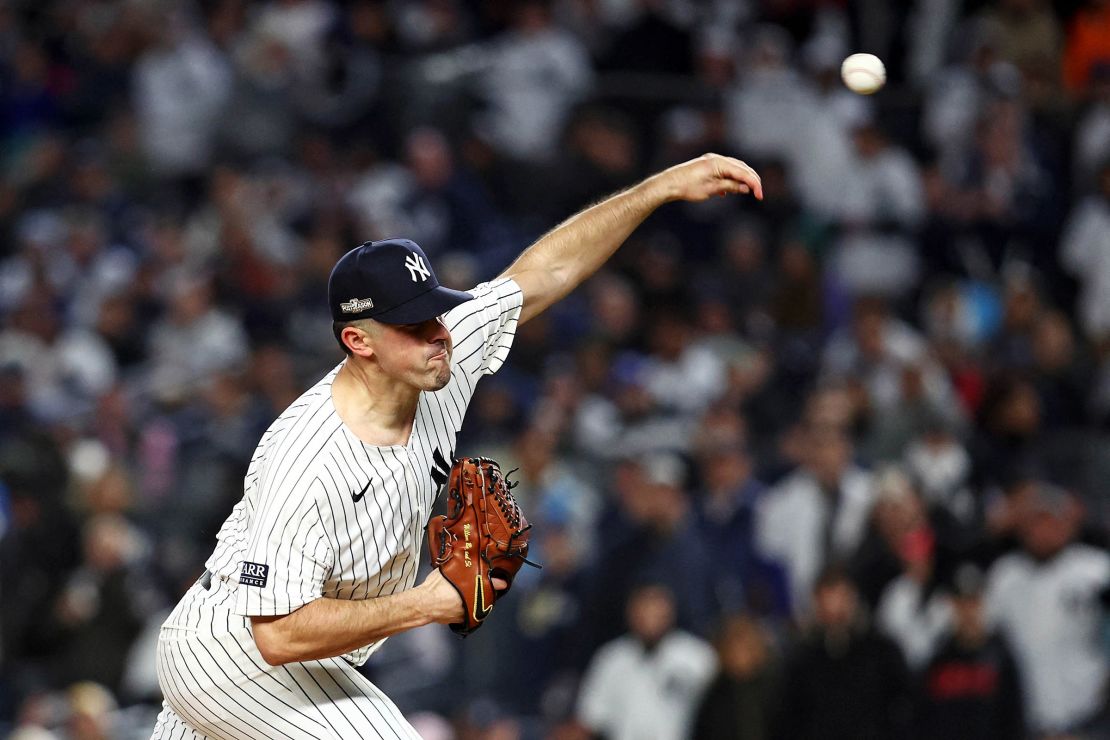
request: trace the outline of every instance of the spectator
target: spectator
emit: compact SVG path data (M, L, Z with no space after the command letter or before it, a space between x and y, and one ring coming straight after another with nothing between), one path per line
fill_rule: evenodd
M598 493L579 473L576 466L559 454L556 430L536 422L529 426L514 440L513 449L498 457L508 469L519 468L513 477L521 483L519 497L526 511L535 511L538 528L544 527L543 512L553 512L558 519L569 519L567 526L579 536L578 546L587 552L598 546L591 535L595 528L601 506Z
M817 575L828 565L851 557L863 539L873 499L871 476L852 462L852 444L843 431L835 428L811 427L804 432L804 463L765 495L756 507L755 540L757 550L763 557L780 565L787 575L794 616L803 617L810 613L810 598Z
M1073 496L1044 482L1030 487L1019 504L1019 533L1022 549L998 560L989 571L985 599L988 617L1014 647L1027 701L1029 727L1037 738L1088 732L1094 737L1105 728L1105 693L1110 672L1100 634L1100 594L1110 586L1110 554L1074 540L1082 517Z
M0 333L0 365L20 368L27 385L28 408L39 420L54 421L66 418L74 418L91 411L93 399L113 386L117 376L117 369L113 356L102 338L77 324L64 321L49 298L49 292L44 286L27 298Z
M697 416L725 392L725 368L719 357L709 349L692 342L693 328L687 318L672 310L666 309L654 314L650 321L652 329L649 339L653 359L646 370L647 389L661 410L688 417Z
M312 16L307 37L295 44L309 46L315 53L308 57L314 63L306 64L295 91L295 98L302 116L329 128L342 128L362 120L378 95L383 66L380 54L381 40L373 38L374 10L370 3L361 3L347 9L347 26L329 21L330 8L310 5Z
M1007 486L1012 480L1015 472L1013 462L1018 459L1028 466L1043 467L1051 464L1051 451L1043 443L1040 398L1031 382L1025 376L1009 374L999 377L987 388L980 416L979 433L973 454L976 481L980 486L995 485Z
M777 683L779 679L769 638L762 626L750 618L734 615L726 619L718 634L716 644L719 668L716 677L707 689L700 703L690 737L694 740L767 740L771 739L773 710L777 697Z
M916 366L924 398L936 408L953 414L952 393L950 382L932 357L924 340L912 327L890 314L885 301L870 296L856 301L850 328L840 330L830 338L822 359L823 375L830 379L850 380L864 385L873 414L882 414L895 407L904 398L907 387L903 382L904 370Z
M716 663L712 648L699 638L675 628L675 599L664 586L651 584L640 586L630 593L627 604L628 633L602 647L593 658L585 673L579 694L578 720L593 732L615 740L631 740L648 736L658 740L677 740L686 736L702 693L713 675Z
M910 669L916 672L923 668L932 657L939 639L948 629L952 619L951 610L945 596L938 590L937 536L925 514L923 503L901 471L893 468L881 472L877 486L879 493L875 509L876 527L900 564L903 572L883 587L876 614L876 623L879 629L898 644Z
M714 599L722 611L737 611L744 608L763 613L785 614L788 600L778 572L758 556L753 547L753 526L755 509L768 489L754 475L753 462L744 439L739 415L727 409L716 409L703 419L697 447L702 486L696 501L700 537L705 541L712 572Z
M984 11L981 16L985 31L996 38L1000 57L1024 70L1041 66L1053 70L1059 69L1062 33L1058 19L1049 4L1041 0L999 0L995 6Z
M402 228L430 254L437 256L453 250L459 250L498 264L508 261L511 247L509 235L501 216L486 198L482 185L457 161L443 132L430 127L415 129L405 139L406 164L411 178L411 186L399 206L406 222Z
M732 318L742 334L750 336L757 331L760 324L766 322L769 303L775 287L775 272L769 263L770 251L768 236L760 223L745 221L730 224L725 230L722 248L723 264L714 264L710 275L706 275L706 282L712 284L728 307Z
M859 186L844 194L845 200L836 217L850 226L866 226L881 227L890 225L909 231L919 223L924 213L924 202L918 166L907 151L893 144L878 122L868 116L855 121L851 132L854 150L854 155L848 174Z
M213 305L209 280L202 276L180 274L171 277L170 294L173 298L168 316L151 330L151 351L153 366L150 373L152 390L156 397L171 403L183 400L200 384L208 373L235 368L246 359L247 341L241 325L235 318Z
M149 36L147 48L136 62L132 96L144 151L154 169L165 177L200 175L210 160L222 107L228 102L232 87L232 70L221 52L206 37L190 27L181 9L172 13L168 19L155 19L150 8L142 26Z
M1016 663L1005 640L988 626L984 612L983 595L984 573L975 563L965 562L955 569L950 585L951 594L945 597L950 601L953 625L925 670L920 682L916 722L921 740L955 740L960 737L986 740L1002 740L1025 737L1022 689Z
M746 152L746 156L765 158L775 157L786 159L792 156L792 148L809 112L810 93L804 82L790 64L792 41L780 27L768 24L754 29L744 49L745 58L737 84L726 94L725 109L728 141L736 151Z
M1037 134L1036 122L1016 95L993 100L983 109L976 125L975 147L961 171L953 175L953 183L958 188L967 207L964 218L994 266L1002 265L1008 256L1015 253L1033 260L1039 256L1035 246L1040 242L1054 239L1054 229L1058 227L1061 188L1054 163L1054 154Z
M909 239L924 217L925 200L919 168L907 151L893 145L875 121L864 119L856 123L851 132L854 149L842 174L857 186L843 191L837 209L831 215L844 229L831 265L832 274L849 293L894 296L905 295L918 278L920 269L913 246Z
M1032 337L1032 354L1035 384L1038 393L1046 430L1067 428L1082 424L1090 413L1088 399L1092 382L1089 365L1076 344L1072 328L1066 316L1061 311L1048 311L1036 321Z
M1099 175L1104 165L1110 161L1110 57L1107 61L1097 64L1092 71L1090 105L1079 115L1076 125L1072 158L1074 188L1077 193L1097 192L1099 188Z
M903 461L908 474L916 481L926 505L930 509L941 508L951 517L965 527L972 527L980 513L970 485L972 466L971 456L953 432L952 424L937 414L924 418L920 435L905 449Z
M480 115L476 123L477 130L490 144L513 158L531 162L544 162L553 157L555 140L572 106L584 96L592 84L592 73L585 48L577 38L555 26L548 3L543 0L528 0L514 6L512 29L492 42L488 66L481 81L482 91L489 102L490 110Z
M981 23L965 24L962 34L956 35L957 61L929 80L923 107L923 133L928 142L936 149L942 173L950 178L958 171L974 143L975 123L989 102L1001 93L1010 91L1016 70L1000 59L1000 39Z
M1094 68L1098 64L1110 60L1110 3L1105 0L1088 0L1073 18L1068 34L1064 54L1064 79L1067 86L1072 93L1081 95L1086 91Z
M294 104L298 66L294 44L280 28L262 21L250 27L234 50L234 60L229 97L217 133L221 152L243 162L248 162L285 151L292 145L296 124L296 110Z
M673 453L659 452L649 454L625 467L623 479L617 482L621 518L607 539L603 563L594 569L591 599L597 606L588 622L598 630L598 642L609 639L619 632L620 615L616 613L637 581L649 578L665 586L674 596L674 620L681 629L703 635L709 630L714 609L712 573L706 544L701 541L687 487L687 474L685 462Z
M896 645L867 627L854 584L842 571L832 568L824 571L816 581L813 594L815 621L812 628L786 663L779 721L780 736L802 740L809 738L866 740L909 736L911 727L910 685L904 662Z
M586 588L589 575L588 553L578 542L578 531L571 514L556 502L548 502L546 507L538 511L544 523L533 542L535 555L543 564L538 583L526 585L518 596L514 591L516 626L521 641L514 672L520 679L514 688L516 707L521 713L555 719L570 714L569 698L573 696L575 682L590 656L582 637L582 625L589 620L591 606Z
M68 578L51 611L45 618L55 639L62 646L57 673L63 684L79 680L93 680L102 683L113 692L119 692L129 646L142 627L144 619L160 606L150 580L146 552L149 547L137 530L117 514L101 514L90 520L85 528L83 542L83 562Z
M1102 162L1097 181L1098 189L1096 193L1086 198L1072 211L1060 244L1062 265L1079 280L1081 287L1077 308L1083 331L1092 340L1100 342L1110 336L1110 235L1110 158Z

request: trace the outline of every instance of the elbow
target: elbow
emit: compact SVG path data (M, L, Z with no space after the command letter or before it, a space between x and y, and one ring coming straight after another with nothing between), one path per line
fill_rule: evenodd
M298 657L292 652L290 640L283 636L281 628L277 622L252 620L252 628L255 644L263 660L269 665L275 667L298 661Z
M290 654L278 648L266 645L256 639L256 645L258 646L259 652L265 663L272 667L278 667L289 663L296 662L295 658Z

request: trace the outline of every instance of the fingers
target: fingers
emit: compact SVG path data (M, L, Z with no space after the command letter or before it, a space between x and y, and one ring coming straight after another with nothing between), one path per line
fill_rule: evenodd
M763 200L763 193L761 179L754 169L741 160L716 154L706 154L706 158L714 164L716 176L729 182L729 192L747 193L752 192L758 200Z
M494 588L497 592L503 591L507 589L509 585L507 581L503 579L495 577L491 577L491 581Z

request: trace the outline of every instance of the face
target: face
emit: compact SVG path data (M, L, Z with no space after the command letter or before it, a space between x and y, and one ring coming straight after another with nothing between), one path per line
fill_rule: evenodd
M814 476L824 485L835 485L839 483L845 469L851 460L852 452L851 444L846 436L842 431L835 429L812 432L809 436L809 467Z
M832 629L843 629L851 625L856 618L858 607L858 597L853 586L845 582L835 582L819 589L815 595L815 608L817 621L824 627Z
M668 591L657 586L648 586L640 589L631 597L627 610L627 617L630 628L639 638L647 642L656 642L670 630L674 623L675 617L673 600Z
M1051 557L1067 546L1073 537L1074 529L1073 524L1062 514L1035 511L1027 514L1022 524L1020 535L1026 550L1036 558L1047 558Z
M974 639L981 635L985 627L983 615L983 600L977 595L952 597L952 602L956 634L965 639Z
M451 337L441 319L437 317L420 323L399 325L379 323L372 324L367 343L373 350L373 355L382 371L394 378L405 382L423 391L436 391L446 386L451 376L450 361L452 349Z

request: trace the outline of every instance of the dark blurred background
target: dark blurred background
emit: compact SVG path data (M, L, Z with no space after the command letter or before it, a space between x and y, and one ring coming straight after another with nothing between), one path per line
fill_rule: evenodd
M365 669L430 739L1107 738L1110 428L1110 1L1042 0L392 0L6 0L0 13L0 734L24 739L148 738L160 702L153 653L159 622L200 571L262 431L298 394L342 358L330 332L324 286L340 254L367 239L406 235L423 245L444 283L465 289L498 273L529 242L581 207L658 169L710 150L742 157L762 173L766 200L733 198L662 207L594 279L519 333L508 365L478 389L458 452L479 452L520 468L518 493L536 525L535 555L545 569L525 572L488 626L464 643L439 626L396 636ZM880 55L889 84L871 98L851 94L838 79L841 59L856 50Z

